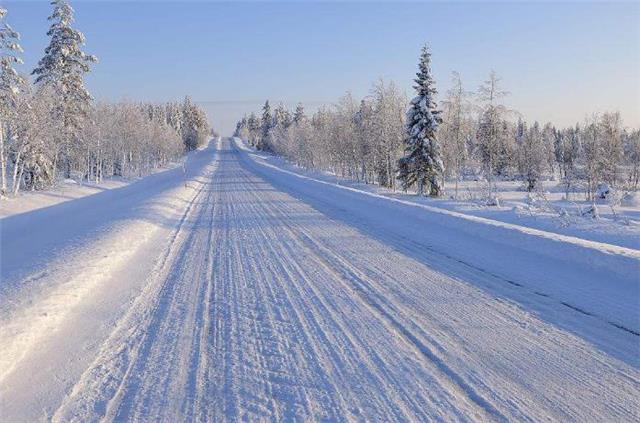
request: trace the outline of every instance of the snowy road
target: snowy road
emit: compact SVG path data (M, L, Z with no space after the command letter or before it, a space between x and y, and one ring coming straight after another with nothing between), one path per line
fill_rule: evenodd
M39 266L12 264L3 276L2 304L6 310L0 316L0 421L67 420L150 421L294 420L455 421L639 421L640 405L637 263L627 256L604 253L600 263L619 260L619 273L607 273L600 267L577 269L557 260L503 244L447 226L440 217L306 181L261 165L226 140L194 157L190 188L182 187L179 173L160 176L142 200L134 195L136 212L103 229L101 239L90 242L78 233L74 254L51 252L69 246L49 243ZM12 230L22 223L5 222L3 252L12 247L14 261L26 243L9 239ZM44 287L24 273L34 274L56 286ZM397 223L420 212L426 220ZM578 247L567 246L568 255L575 254ZM84 220L87 233L96 228Z

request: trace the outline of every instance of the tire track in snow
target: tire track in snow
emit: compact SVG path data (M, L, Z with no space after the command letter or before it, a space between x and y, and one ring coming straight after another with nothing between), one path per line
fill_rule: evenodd
M373 281L370 276L363 274L360 269L366 269L374 263L361 264L361 268L354 266L347 260L337 255L335 251L344 251L337 242L325 248L318 241L314 240L312 235L307 235L308 241L314 248L318 247L322 252L316 256L321 258L336 257L342 264L328 263L329 268L338 269L342 266L347 269L346 274L342 279L352 281L358 281L359 285L355 291L361 290L360 294L364 294L365 301L371 302L371 297L375 298L373 305L376 309L381 308L390 315L395 315L399 317L403 314L411 314L409 309L403 308L402 313L385 299L379 296L370 285ZM510 414L520 408L520 410L516 415L518 419L527 419L526 408L531 406L516 396L511 399L505 398L495 398L491 401L497 400L511 403L514 408L510 410ZM425 335L418 325L405 317L401 317L407 324L400 324L404 333L408 326L412 328L409 332L412 341ZM628 375L615 368L595 355L593 359L599 361L600 366L608 368L611 372L624 379L628 378ZM473 384L482 387L493 398L496 393L483 379L473 378ZM304 225L295 225L295 232L305 234L310 230ZM429 345L434 347L436 351L444 352L443 348L437 344L433 344L433 337L427 337ZM632 386L639 387L638 379L633 377L628 379ZM469 272L470 281L477 278L477 272ZM496 314L495 318L507 321L500 314ZM282 213L287 216L291 211L284 208ZM621 414L627 413L629 409L621 408ZM565 418L579 418L568 413ZM511 317L509 322L516 322ZM469 388L469 383L462 381ZM489 311L492 305L487 304ZM573 347L570 342L567 347ZM442 359L440 363L446 364ZM337 238L335 233L332 238ZM394 266L390 261L389 266ZM446 335L455 337L455 332L453 335ZM510 308L515 306L509 304ZM459 345L463 346L464 342ZM565 413L562 409L561 413ZM355 256L350 258L355 259Z
M624 371L619 367L620 363L615 364L611 362L611 359L599 353L594 353L588 360L592 360L593 364L597 364L597 368L601 371L610 371L618 377L621 381L628 380L630 384L625 387L624 385L620 385L615 389L620 389L623 393L633 385L632 392L638 390L638 383L637 372L633 371L629 373L630 369L626 368ZM517 324L522 325L521 321L515 321L516 317L520 318L527 317L523 322L526 324L525 328L531 324L540 324L540 321L531 320L531 316L526 316L526 313L519 310L521 309L513 304L504 303L503 301L497 300L504 305L499 308L507 307L507 309L494 316L509 325ZM587 348L592 349L588 345L581 342L583 345L576 344L577 339L573 336L563 333L554 333L554 335L561 335L564 337L553 339L551 345L558 344L560 345L565 344L568 351L575 351L575 352L583 355L587 353ZM546 393L540 393L544 394L537 400L547 402L550 412L557 413L557 416L561 415L565 415L565 418L575 418L581 414L575 414L576 409L566 411L557 407L557 404L564 402L561 398L566 395L560 394L563 396L552 400L548 398ZM500 392L500 401L505 401L514 405L519 404L523 411L519 418L526 418L527 413L531 412L530 404L525 400L527 393L523 398L521 393L510 399L504 396L504 394L509 391ZM365 269L369 266L375 265L374 261L369 263L361 259L368 257L365 255L352 255L349 259L362 262L357 269ZM329 251L330 252L350 251L344 248L344 246L340 244L340 241L330 242ZM588 415L595 415L598 413L600 401L596 399L597 395L596 395L593 402L589 404L588 408L592 409L594 413ZM482 386L486 386L487 383L473 374L469 375L473 377L469 380L472 380L474 385ZM473 280L478 279L478 272L474 269L470 269L466 272L468 275L468 280ZM630 404L627 403L627 405L619 409L620 415L624 415L635 409L635 407L629 407ZM300 224L295 230L302 230L314 228L313 225ZM538 339L534 338L544 334L544 332L538 332L532 340L535 343L546 338ZM450 327L446 337L456 337L455 331L452 331ZM614 399L615 395L611 395L614 391L609 391L607 396L611 398L612 403L616 403ZM589 389L587 383L589 378L588 378L582 382L584 389ZM335 233L331 239L334 240L340 238L340 233ZM582 383L571 375L572 379L575 379L572 382L576 384ZM495 307L495 306L489 303L487 304L488 310ZM516 311L516 315L505 314L505 312L511 313L511 310ZM561 370L560 374L566 374L566 369L557 369ZM282 214L290 214L291 210L285 210ZM518 383L526 384L526 378ZM403 314L410 310L406 309L403 309ZM389 263L390 268L393 268L394 264ZM464 349L464 343L461 343L460 347ZM499 392L492 392L491 396L498 393ZM552 328L545 328L544 331L547 331ZM401 292L402 288L395 293ZM289 222L295 220L290 218ZM486 275L486 277L493 277L490 275ZM481 273L480 277L485 277ZM382 287L380 283L378 289ZM422 252L427 258L426 253ZM397 272L398 268L393 270ZM552 362L548 364L557 364ZM594 389L597 389L594 384ZM495 310L498 311L499 307ZM528 323L529 320L532 323ZM582 364L580 367L583 368ZM558 389L557 385L555 388Z
M314 310L313 306L307 301L300 302L304 297L297 285L303 281L311 279L297 264L297 259L291 254L289 249L285 250L277 247L280 243L267 242L278 238L278 234L267 229L273 227L273 223L269 223L269 219L274 219L273 215L264 216L256 206L252 211L257 217L256 226L264 239L262 257L276 257L280 259L266 263L273 275L286 275L278 285L283 292L286 303L284 304L286 310L292 312L292 317L296 323L293 327L298 327L297 336L303 338L305 346L302 350L314 352L308 362L317 362L322 353L318 351L316 345L329 344L328 331L335 337L337 333L344 333L348 340L353 341L353 335L347 335L349 331L334 318L330 327L324 329L319 325L315 316L310 316L306 313L300 313L296 310ZM348 391L342 386L338 386L326 376L330 371L323 366L316 374L316 377L321 377L323 384L328 385L327 391L348 395ZM336 398L342 408L346 411L348 403L354 404L358 402L357 398L350 395L349 399ZM249 187L253 187L250 177L244 173L243 184ZM352 342L344 351L348 351L354 348L361 352L361 348ZM330 355L336 363L342 361L340 356L334 352ZM322 402L326 412L326 402L330 404L334 402L330 397ZM260 204L260 199L256 198L252 204ZM339 408L334 404L328 408L339 410ZM329 315L334 314L323 304ZM318 293L314 291L314 298L319 299ZM333 415L331 419L338 419L340 415ZM376 383L382 383L382 379L378 379ZM317 338L310 342L309 337ZM309 285L309 289L313 290L313 286ZM250 193L254 190L246 190Z
M130 376L138 351L148 334L147 330L159 308L159 302L171 287L166 276L170 271L177 251L183 250L190 218L196 211L198 201L207 188L206 176L214 171L216 167L211 167L206 174L195 181L199 186L187 206L154 269L144 290L132 305L129 311L116 326L94 361L87 369L54 414L52 421L67 421L72 415L78 420L97 420L109 413L109 403L117 402L122 394L122 388Z
M510 303L488 296L467 282L488 276L466 267L455 279L432 269L392 246L384 245L345 224L329 218L280 190L241 164L226 142L216 159L217 171L206 182L148 289L115 331L92 368L88 369L58 414L59 419L136 421L317 420L345 421L356 420L404 421L535 420L633 420L639 408L632 400L639 391L638 372L600 353L584 342L547 324Z
M300 234L292 230L287 222L289 213L272 213L262 219L277 219L278 223L277 227L286 231L290 236L290 240L296 244L298 254L277 254L282 259L277 262L280 266L298 266L300 250L307 250L310 254L305 256L305 260L314 260L314 265L320 268L327 265L322 258L318 256L316 251L311 250L300 240ZM399 397L394 395L394 391L389 391L385 396L389 395L394 398L386 412L390 415L396 414L396 418L404 419L412 415L412 419L424 419L429 417L420 412L424 404L414 400L415 393L404 394ZM355 349L360 356L355 361L366 362L370 365L375 365L366 357L376 356L376 351L362 344L360 340L360 336L354 333L338 321L341 319L333 319L333 327L328 330L334 337L336 333L344 333L349 341L349 345L342 349L341 353ZM388 383L388 379L393 379L393 375L388 372L371 368L372 376L378 380L370 381L371 386L383 386ZM326 301L319 300L323 302L324 309L328 315L340 315L340 310L327 305ZM331 269L323 274L333 277L343 285L342 275ZM309 287L314 293L314 298L323 298L310 282ZM247 185L254 187L254 192L260 192L261 188L256 188L247 176ZM399 380L394 383L397 390L402 390L403 381ZM274 227L273 223L266 222L260 227L265 228ZM274 232L264 239L274 239L278 235ZM314 280L310 277L299 277L299 281ZM303 310L311 307L304 305L300 307L292 307ZM411 403L411 409L404 407L404 403ZM281 202L273 201L273 206L277 211L277 204ZM358 402L358 398L351 398L351 401ZM341 357L337 356L335 360L339 363ZM366 399L375 402L375 397ZM268 243L268 245L277 245L280 243ZM464 418L464 414L457 417ZM384 360L376 360L380 363ZM396 411L392 411L395 407Z
M463 398L481 408L484 413L480 416L484 421L495 418L500 421L507 421L506 417L492 404L478 393L459 375L450 368L413 332L394 317L396 310L390 310L384 305L385 301L380 299L376 293L372 290L364 275L357 269L345 262L340 256L329 250L316 240L301 226L296 226L295 232L283 221L283 227L300 240L300 245L316 257L323 265L326 271L334 274L337 278L345 283L344 287L355 293L362 301L368 305L370 310L381 319L387 322L388 327L391 332L399 333L406 342L427 360L427 365L440 371L443 377L438 378L441 383L457 393L459 400Z
M186 417L179 412L180 395L190 396L194 393L186 391L188 376L187 372L190 367L199 363L189 362L194 341L199 338L202 327L204 314L200 311L205 305L204 293L211 282L207 270L207 260L213 228L212 224L213 206L211 185L207 184L206 196L202 201L183 247L176 258L167 281L172 288L161 298L152 323L146 330L147 335L137 356L134 365L117 403L112 404L110 414L115 421L133 420L140 421L149 419L160 420Z

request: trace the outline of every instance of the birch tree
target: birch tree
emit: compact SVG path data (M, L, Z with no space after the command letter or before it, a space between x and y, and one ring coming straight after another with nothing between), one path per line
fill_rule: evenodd
M18 101L27 81L14 69L14 65L23 63L19 55L23 51L19 43L20 37L19 33L13 30L6 21L7 11L4 7L0 7L0 126L0 195L6 194L7 188L7 165L9 154L9 150L10 138L12 134L10 127L17 117Z
M506 166L509 162L509 153L507 124L505 118L506 108L499 100L508 94L499 87L500 79L494 71L491 71L489 77L480 87L478 93L479 99L483 104L481 113L478 124L477 136L477 147L482 165L484 174L489 184L492 194L495 189L493 182L493 178L495 174L501 174Z
M440 129L441 138L443 145L443 155L445 167L449 175L453 177L454 181L454 197L458 198L458 185L466 162L468 158L468 150L467 146L471 137L471 130L473 127L468 116L470 110L469 93L464 90L463 84L459 72L452 71L452 87L447 93L447 97L444 103L443 124Z

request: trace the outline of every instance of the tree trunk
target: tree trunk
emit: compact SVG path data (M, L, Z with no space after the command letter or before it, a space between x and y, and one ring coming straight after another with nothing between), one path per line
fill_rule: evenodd
M2 122L0 122L0 194L5 194L7 189L6 174L6 158L5 154L4 131L4 126Z
M23 149L21 148L16 155L14 167L13 172L12 187L12 191L14 195L18 192L21 181L22 176L22 172L20 170L20 177L18 177L19 169L22 169L23 166L21 161Z
M14 182L13 193L14 197L18 192L20 187L20 183L22 179L24 168L24 162L20 164L20 169L16 179L16 177L14 177ZM16 167L17 169L17 164Z

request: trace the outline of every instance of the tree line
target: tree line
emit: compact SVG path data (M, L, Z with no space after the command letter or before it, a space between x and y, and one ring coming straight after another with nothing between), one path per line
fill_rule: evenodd
M205 145L211 131L205 113L187 96L184 101L156 104L138 102L96 103L84 85L84 78L98 58L83 52L85 36L73 27L74 11L67 0L53 0L48 35L50 40L42 58L32 72L33 80L17 71L16 65L22 64L21 56L20 35L6 21L7 9L0 7L0 194L17 194L20 189L42 189L52 186L61 178L100 182L101 178L115 176L141 176L180 157L185 152Z
M415 83L416 97L410 100L393 84L381 80L372 85L370 95L359 101L347 92L334 106L321 108L310 117L306 116L302 103L292 113L281 104L273 110L269 101L265 103L260 117L253 113L246 115L237 123L235 135L241 137L258 149L282 155L298 166L326 171L360 182L407 190L414 189L420 194L440 196L446 191L457 198L459 194L459 181L470 178L483 180L488 188L488 201L495 201L496 181L501 179L520 180L528 191L540 190L542 180L556 180L564 186L567 199L575 192L583 192L588 200L593 200L602 184L622 190L637 190L640 176L640 130L624 128L619 112L607 112L591 116L572 127L559 128L550 123L526 122L519 113L506 107L503 99L509 94L502 89L500 77L492 71L475 93L465 90L460 74L453 72L451 88L439 104L435 99L437 92L431 71L431 54L426 46L422 51Z

